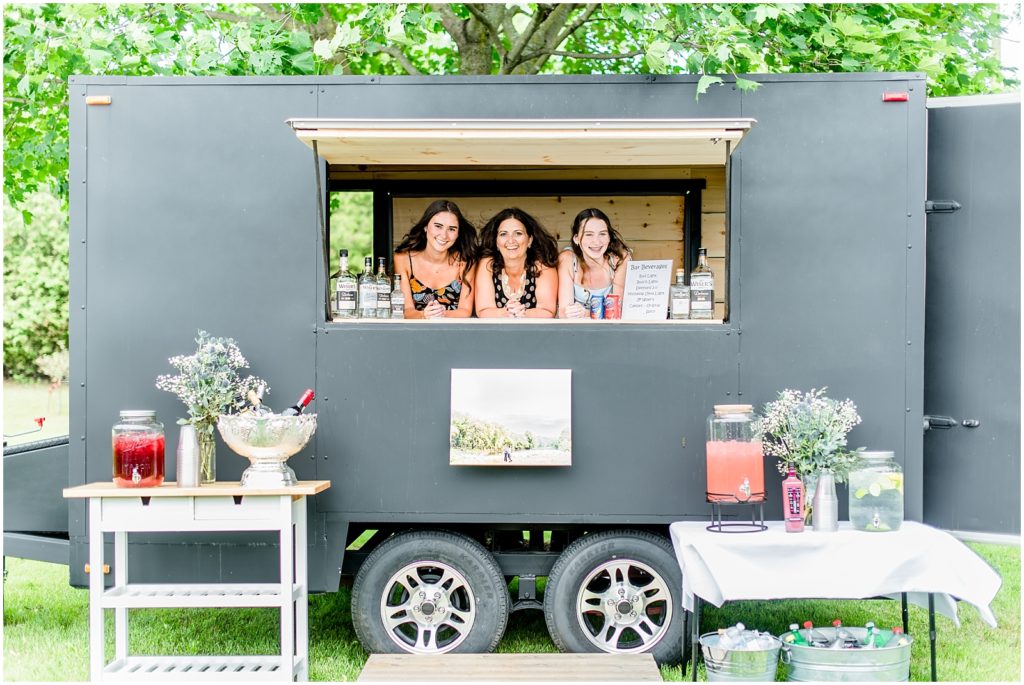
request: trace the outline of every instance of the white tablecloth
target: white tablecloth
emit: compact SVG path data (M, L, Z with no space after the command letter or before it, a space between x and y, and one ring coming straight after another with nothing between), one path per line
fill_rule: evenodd
M707 522L677 522L670 525L672 540L683 577L683 608L692 611L695 595L719 607L726 601L813 598L858 599L877 597L898 598L901 592L908 592L908 601L927 608L929 592L935 594L935 610L959 624L956 601L961 600L975 605L984 621L994 628L997 622L989 606L1001 584L1000 576L974 552L948 533L916 522L905 522L898 531L882 533L854 531L848 522L841 522L838 533L815 532L809 527L801 534L786 533L782 522L768 522L768 531L744 534L714 533L706 530Z

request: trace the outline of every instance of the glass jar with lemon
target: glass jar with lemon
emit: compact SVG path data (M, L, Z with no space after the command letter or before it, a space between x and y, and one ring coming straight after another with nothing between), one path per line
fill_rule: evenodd
M904 517L904 481L901 467L895 460L894 451L864 451L859 454L862 460L859 466L849 474L849 513L851 524L855 530L878 531L893 531L899 529Z

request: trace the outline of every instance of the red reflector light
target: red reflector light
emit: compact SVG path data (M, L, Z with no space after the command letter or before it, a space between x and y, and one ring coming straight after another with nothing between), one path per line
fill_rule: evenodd
M908 102L908 92L884 92L882 98L882 102Z

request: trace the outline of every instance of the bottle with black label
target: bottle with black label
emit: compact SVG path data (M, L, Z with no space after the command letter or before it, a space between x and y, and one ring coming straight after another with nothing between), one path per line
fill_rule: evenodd
M372 271L372 257L368 256L364 258L364 268L362 273L358 279L358 306L359 318L376 318L377 310L377 283Z
M333 276L335 280L335 292L332 304L332 316L336 319L346 319L357 318L357 295L358 287L356 279L349 271L348 256L348 250L342 248L339 252L339 270Z
M690 308L690 319L714 319L714 275L707 261L707 248L700 248L698 255L698 264L692 271L690 277L690 293L691 297Z
M386 258L380 256L377 261L378 262L376 279L377 291L377 318L391 318L391 282L387 274L386 267Z

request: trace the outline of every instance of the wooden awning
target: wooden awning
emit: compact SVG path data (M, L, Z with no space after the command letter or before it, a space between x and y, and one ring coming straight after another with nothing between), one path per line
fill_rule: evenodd
M638 166L725 165L728 156L757 121L749 118L721 119L622 119L600 120L564 119L296 119L287 120L299 139L311 146L316 141L318 154L330 164L347 165L414 165L561 166Z

